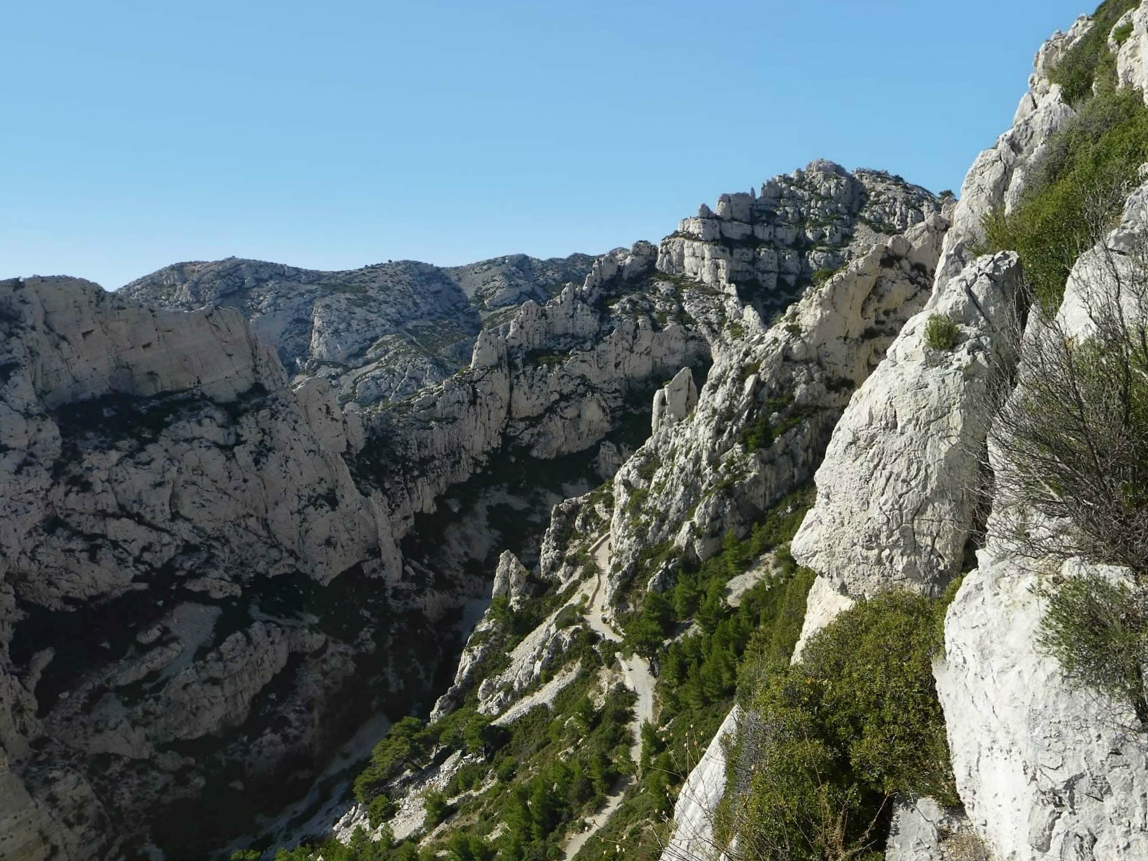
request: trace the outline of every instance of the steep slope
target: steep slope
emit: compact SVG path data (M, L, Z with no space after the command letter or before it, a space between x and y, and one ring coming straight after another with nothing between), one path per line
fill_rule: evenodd
M761 193L722 196L714 213L706 206L655 249L646 243L600 260L580 291L569 289L538 310L527 304L508 327L480 335L471 369L405 404L364 412L366 424L383 439L419 441L419 453L394 452L388 498L397 499L428 478L397 464L466 470L466 447L474 464L497 438L544 456L573 449L598 435L589 419L606 425L632 383L678 364L679 371L653 395L652 436L605 486L555 507L538 564L542 582L526 586L525 571L514 557L502 556L494 602L468 641L452 687L417 737L420 753L372 789L394 800L390 834L436 847L455 839L503 840L494 825L518 791L539 792L549 777L545 739L530 747L531 727L548 722L556 745L574 720L587 727L589 751L617 733L618 747L592 767L619 778L614 785L598 782L585 805L585 831L558 841L568 822L545 838L570 855L596 857L616 820L631 820L655 770L646 764L635 778L623 777L647 757L646 743L621 742L633 721L617 718L618 697L637 692L637 714L663 733L678 731L662 699L672 693L658 680L639 685L641 654L615 662L613 640L631 622L647 585L666 589L720 550L726 531L744 532L773 508L793 517L782 498L809 479L848 394L873 370L901 325L924 301L948 223L938 199L885 173L847 171L826 161L766 183ZM453 742L463 727L492 718L509 739L498 743L518 752L518 775L494 780L500 754ZM335 833L350 843L381 836L386 815L369 796L341 820ZM746 589L770 578L768 563L753 569L723 607L733 613ZM436 828L436 792L446 792L454 814ZM535 369L529 358L541 342L563 347ZM572 408L553 414L553 391L574 393ZM689 360L712 357L713 366L704 377L689 368ZM505 430L483 442L487 427L498 428L504 403L510 404ZM513 827L501 850L516 858ZM654 704L644 705L650 685L658 686ZM771 327L761 314L779 317Z
M26 857L89 857L143 837L159 806L224 790L229 780L266 781L294 760L320 756L340 718L339 691L355 676L357 656L376 649L368 626L336 631L331 618L300 599L344 574L338 588L397 578L398 553L383 504L357 492L343 456L362 443L361 427L345 421L326 383L314 380L292 390L274 353L259 344L236 311L224 308L190 315L148 310L86 282L57 278L0 282L3 387L0 391L0 468L2 615L3 738L8 782L27 791ZM258 740L243 736L258 725Z
M505 258L450 270L403 262L344 273L317 273L250 261L175 265L110 296L70 278L0 282L0 502L10 513L0 531L0 858L105 857L142 849L150 838L175 859L211 849L295 797L360 721L383 712L395 722L350 794L351 766L327 770L308 798L329 795L317 808L294 807L256 845L335 835L342 843L295 850L293 859L410 858L420 850L467 858L716 856L743 823L720 805L744 802L768 738L758 691L771 679L816 662L819 639L896 592L924 606L964 572L944 619L944 650L926 651L908 698L931 698L952 789L886 789L867 844L899 861L1140 859L1148 850L1142 734L1128 709L1082 690L1040 643L1041 618L1059 583L1083 573L1134 584L1135 575L1093 562L1016 558L1003 536L1017 500L991 488L985 454L995 387L1024 379L1039 326L1016 338L1036 265L1029 246L1001 244L1005 226L1080 141L1121 112L1089 109L1145 80L1148 3L1114 0L1043 46L1011 128L972 165L957 203L885 174L820 162L702 208L665 239L585 259ZM1148 243L1148 186L1128 198L1118 225L1073 267L1061 313L1070 342L1088 338L1081 296L1105 281L1104 255L1126 267ZM810 678L840 691L859 680ZM456 631L470 631L456 667Z

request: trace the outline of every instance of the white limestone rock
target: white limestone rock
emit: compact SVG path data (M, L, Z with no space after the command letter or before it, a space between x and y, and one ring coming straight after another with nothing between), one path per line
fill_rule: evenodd
M927 798L899 799L895 805L889 835L885 849L885 861L990 861L985 846L961 811L941 808L933 799Z
M1034 590L1041 578L981 551L977 570L967 575L945 619L945 658L934 666L938 692L944 710L957 786L970 818L994 857L1003 861L1131 861L1148 857L1148 754L1131 708L1070 685L1056 659L1037 648L1036 638L1044 602ZM1070 561L1061 573L1066 576L1089 572L1089 567ZM1103 576L1119 576L1118 571L1091 569Z
M398 535L410 528L415 513L433 511L435 498L451 485L463 481L482 468L489 454L508 445L526 449L532 457L551 458L595 446L619 422L632 386L701 362L709 355L709 345L700 327L667 318L680 307L681 296L677 288L651 278L649 243L638 243L632 250L613 252L600 260L581 288L567 287L544 305L527 300L504 328L485 330L476 341L469 369L390 409L366 408L362 414L372 439L382 441L395 455L382 466L381 488L387 498ZM714 298L701 296L699 314L713 313ZM604 290L616 298L610 303L603 301ZM667 319L659 326L655 317L664 313Z
M907 323L879 366L856 393L837 426L817 475L818 499L791 544L794 557L852 597L869 596L889 586L905 586L935 594L959 569L978 500L980 450L988 430L986 413L992 376L1010 361L1010 333L1016 329L1012 311L1020 274L1019 258L1010 252L979 259L935 293L924 309ZM925 330L932 315L940 315L959 325L959 343L950 351L931 349L925 344Z
M663 241L658 252L658 271L695 280L731 295L737 295L736 284L755 281L766 297L763 301L778 310L791 302L801 279L819 271L834 270L873 244L873 236L897 234L922 221L935 204L930 193L878 171L859 170L851 174L832 162L818 160L790 175L776 177L763 185L761 197L745 194L721 195L716 214L704 206L695 218L682 219L677 232Z
M1142 3L1128 11L1117 21L1108 35L1107 40L1109 50L1115 55L1118 82L1123 87L1132 87L1138 89L1148 97L1148 26L1148 8ZM1117 41L1116 34L1127 32L1122 41Z
M512 610L520 607L525 597L525 590L526 582L529 572L519 559L511 551L504 551L500 556L498 566L496 570L492 590L492 598L505 597L509 600Z
M611 531L616 566L609 583L613 595L645 548L667 540L696 558L706 558L718 549L727 529L745 530L753 519L810 477L851 390L872 372L904 323L925 301L947 222L934 213L899 236L881 237L818 288L811 288L768 330L752 307L745 307L734 327L715 342L714 361L693 411L674 424L660 424L658 430L614 478ZM760 448L748 444L755 424L782 430L760 435Z
M477 712L494 718L499 716L541 678L543 672L566 652L585 629L581 623L562 628L557 625L555 612L524 638L510 653L510 665L496 676L484 678L479 685Z
M668 427L685 419L697 403L698 391L690 368L682 368L673 379L659 390L654 397L652 412L652 431L655 435L662 427Z
M791 662L796 663L800 660L803 650L812 637L827 626L839 615L854 606L855 600L835 589L829 579L818 575L814 581L806 598L806 610L801 631L793 652Z
M241 631L214 632L218 606L165 603L184 586L205 601L231 600L236 614L258 615L259 595L273 576L296 571L324 586L352 566L377 575L398 575L397 550L384 500L360 494L345 460L357 427L345 420L326 383L316 379L291 390L276 355L257 341L236 309L214 308L189 314L151 310L75 278L35 278L0 282L0 510L0 731L9 774L52 825L48 845L75 858L96 855L135 835L157 803L193 797L204 786L200 763L188 763L187 779L177 785L157 747L178 739L214 738L214 744L246 718L257 695L297 657L297 667L276 703L265 708L277 727L229 753L236 764L268 776L289 757L318 743L323 711L354 670L353 645L327 641L300 623L281 625L254 619ZM62 666L51 648L29 655L13 633L24 607L58 615L51 623L64 625L79 604L120 598L133 602L122 641L106 633L90 646L90 666ZM110 755L110 764L89 772L84 766L95 755ZM111 835L105 813L132 824ZM21 795L14 787L0 795L0 809ZM128 612L110 603L109 613Z
M147 304L182 311L225 306L240 310L259 339L275 348L284 366L293 373L300 371L327 379L340 399L368 403L406 397L453 374L467 363L475 337L486 319L501 315L528 300L544 302L569 281L581 282L595 259L587 254L549 260L513 255L447 269L406 260L339 272L320 272L265 262L235 259L177 264L128 284L120 293Z

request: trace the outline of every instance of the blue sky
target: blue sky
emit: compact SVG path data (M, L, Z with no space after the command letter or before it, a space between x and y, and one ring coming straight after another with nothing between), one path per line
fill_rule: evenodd
M1008 126L1041 40L1091 8L1087 0L965 0L960 4L906 0L730 0L715 4L664 0L320 2L39 1L6 4L0 12L0 112L0 277L61 273L87 277L111 289L172 262L237 255L331 270L408 257L449 265L515 252L544 256L599 252L643 238L657 241L703 203L826 156L848 166L885 168L934 190L957 188L974 156Z

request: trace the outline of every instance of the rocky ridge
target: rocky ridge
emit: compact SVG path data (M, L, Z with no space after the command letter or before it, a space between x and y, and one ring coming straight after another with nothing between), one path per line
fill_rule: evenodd
M649 546L665 542L698 559L709 558L728 529L743 532L756 517L810 477L849 394L876 367L907 316L923 302L948 224L939 203L907 186L903 206L893 209L903 232L893 236L867 231L869 247L857 236L839 254L850 262L811 287L768 329L753 304L744 305L715 342L712 367L694 405L687 380L680 375L655 397L655 415L660 417L651 439L614 477L611 531L617 575L610 581L612 595ZM816 162L797 176L814 186L819 202L838 189L851 201L839 167ZM558 555L544 548L543 571L549 576L565 577ZM866 228L871 218L861 215L859 225Z
M1074 116L1049 74L1091 26L1084 19L1043 46L1012 128L973 164L959 202L941 201L891 176L818 162L749 194L724 195L661 242L608 253L562 289L464 285L470 274L446 275L399 266L371 284L409 304L378 326L338 291L313 290L305 351L301 311L254 320L294 275L280 271L242 300L252 328L229 308L166 315L71 281L4 282L0 298L7 354L0 355L0 497L22 518L0 536L0 629L10 646L0 668L0 780L11 858L86 857L148 793L195 798L205 774L172 743L221 735L231 739L222 755L257 780L260 767L311 746L326 730L306 722L314 704L335 698L365 655L386 651L369 626L332 634L266 585L282 577L335 589L357 577L407 597L434 577L404 545L449 491L503 457L545 460L592 449L619 426L634 402L652 403L651 436L630 458L602 445L606 486L556 505L535 568L504 552L492 594L520 611L547 580L563 599L512 650L508 667L484 677L495 613L479 621L436 720L477 692L478 713L511 723L573 683L578 667L549 676L562 655L654 590L670 587L683 560L705 560L816 472L817 500L791 547L795 558L820 574L809 595L802 642L855 602L892 587L936 594L970 562L969 543L984 527L976 495L987 423L982 404L989 375L1018 361L1006 339L1020 273L1015 253L977 256L985 214L1014 208L1048 140ZM1144 756L1129 717L1071 687L1056 663L1035 646L1042 574L995 545L991 517L987 541L946 616L945 655L935 668L963 810L916 798L898 803L887 855L900 861L975 859L1132 859L1144 856ZM147 595L146 623L108 639L109 660L73 673L62 645L36 640L69 610L134 599ZM677 800L678 831L664 857L675 858L713 817L723 750L716 740ZM389 363L425 320L412 308L425 287L438 323L458 318L460 337L397 371ZM1129 34L1109 39L1122 83L1139 85L1147 19L1142 4L1121 18ZM400 806L416 834L425 788L444 789L472 761L458 754L419 776ZM300 358L295 384L251 333L262 325ZM1109 242L1116 247L1143 232L1144 189ZM193 302L191 269L159 278L169 302ZM956 324L955 350L930 348L925 332L934 315ZM290 727L252 739L226 735L252 715ZM596 703L628 681L626 663L601 668ZM1073 272L1065 307L1099 275L1083 260ZM260 693L288 672L295 680L286 701L270 707ZM121 763L100 783L83 764L93 754ZM449 609L451 596L431 591L419 606ZM368 816L358 809L337 833L344 838ZM300 487L324 487L323 499L302 497ZM122 763L146 760L144 777ZM241 260L227 278L254 271ZM997 516L1013 502L994 498ZM1085 570L1072 561L1058 575Z
M561 266L525 268L533 287L495 265L452 271L468 306L432 273L404 263L382 273L353 273L332 287L313 273L245 261L174 266L113 296L72 278L4 282L4 302L3 493L12 517L4 533L5 639L20 633L5 661L6 744L13 797L26 794L22 844L82 856L79 847L144 833L115 825L165 802L198 798L206 788L228 804L217 783L226 771L235 786L271 778L291 759L316 755L337 735L338 715L315 721L366 660L386 667L392 632L360 622L337 629L304 611L314 589L356 590L376 579L385 586L378 600L402 603L422 577L398 548L420 513L433 511L443 491L479 472L501 451L546 459L593 447L618 425L635 400L649 402L649 380L676 376L659 401L659 430L685 422L698 394L691 366L703 373L715 341L741 338L742 322L804 290L820 263L862 254L863 212L901 218L888 187L915 202L925 193L877 173L862 182L832 164L819 163L771 183L764 203L743 213L723 197L715 217L729 235L637 244L595 260L582 280L540 303L531 298ZM477 313L471 362L455 375L400 401L343 407L323 368L356 370L356 319L388 337L414 331L420 297L434 294L431 314ZM698 283L672 260L687 247L716 259L739 250L741 225L775 231L762 243L796 248L783 269L760 264L753 285L719 273ZM105 632L104 609L133 618L128 629L107 629L107 658L85 667L83 654L60 643L78 625ZM346 306L362 287L393 299L372 323ZM70 803L86 811L79 831L50 825ZM178 745L210 739L213 751L207 762L188 759ZM451 601L424 594L410 604L434 616L449 609ZM812 219L800 207L820 205L818 182L841 197ZM507 564L506 594L522 590L522 568ZM96 756L110 757L114 767L95 777L87 765ZM199 311L148 310L132 296ZM611 444L598 457L609 473L622 458ZM251 739L248 729L276 719L280 730ZM529 687L541 664L532 667L515 690ZM281 357L305 372L290 381ZM265 693L287 681L285 696ZM911 205L906 220L924 219ZM833 217L842 223L822 236Z
M1093 24L1082 18L1066 34L1056 34L1039 51L1030 85L1011 128L973 164L953 214L928 305L906 324L884 360L855 394L837 426L817 476L818 498L791 547L796 558L821 573L809 596L802 642L857 600L897 586L936 594L966 563L966 541L984 526L975 499L987 425L985 387L990 374L1007 374L1016 360L1007 341L1017 330L1013 295L1019 274L1015 254L976 258L985 215L1015 207L1046 144L1075 114L1048 75ZM1017 502L997 496L975 569L966 575L945 620L945 656L934 667L964 810L942 810L928 798L898 806L886 854L901 861L964 858L1037 859L1140 858L1145 852L1143 753L1133 716L1070 685L1057 661L1037 647L1037 628L1043 609L1035 587L1047 583L1040 564L1014 558L994 536L995 520ZM1144 40L1144 3L1119 19L1124 35L1107 37L1123 85L1137 85ZM1074 268L1060 314L1085 327L1076 294L1094 288L1105 270L1085 254ZM1117 254L1143 241L1144 189L1129 197L1122 225L1105 241ZM957 323L957 350L942 357L924 343L923 328L934 313ZM1065 563L1060 578L1092 572L1118 580L1128 574L1117 569L1090 569L1078 560ZM679 824L695 821L716 807L711 798L675 812Z
M273 346L288 371L328 379L340 400L365 403L406 397L426 386L441 381L466 365L479 330L512 313L524 301L546 302L568 282L582 282L594 261L588 254L544 261L518 254L459 267L443 268L412 261L389 262L349 271L324 272L250 260L230 260L174 264L126 285L120 292L150 306L189 311L210 307L238 308L262 343Z

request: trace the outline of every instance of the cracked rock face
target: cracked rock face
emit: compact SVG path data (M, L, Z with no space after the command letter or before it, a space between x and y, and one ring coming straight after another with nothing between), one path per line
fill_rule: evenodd
M432 511L435 498L451 485L463 481L483 467L492 452L508 447L545 460L592 447L618 426L634 393L645 391L651 380L704 361L710 351L702 320L716 313L713 295L695 295L678 284L656 277L650 243L639 243L630 250L614 252L597 261L581 287L569 285L543 305L527 300L506 325L484 331L477 337L469 369L394 406L363 410L379 485L389 501L398 529L406 529L415 513Z
M278 714L281 728L245 745L248 773L270 777L285 757L311 748L322 730L317 717L354 672L354 644L333 641L271 602L279 577L321 588L352 567L380 579L397 575L397 550L383 503L358 493L343 456L361 443L361 428L345 419L326 383L317 379L292 390L274 353L259 345L236 310L224 308L189 314L150 310L78 279L38 279L0 281L0 506L7 513L0 525L0 733L8 797L24 814L11 833L33 859L61 851L65 857L89 857L137 834L158 799L194 798L203 787L202 763L172 750L177 741L228 737L259 707L264 721ZM272 681L288 682L275 705L256 702ZM110 764L88 768L101 754Z
M817 476L818 498L791 545L794 558L829 579L843 594L865 598L891 586L902 586L936 594L959 569L977 505L981 447L988 430L986 413L993 377L1007 360L1015 297L1020 275L1019 258L1012 252L979 259L933 294L925 309L908 321L877 370L856 393L837 426ZM929 348L925 332L934 314L958 324L958 343L951 349Z
M870 374L906 319L923 304L948 223L938 212L901 235L883 238L818 287L810 287L774 326L766 328L752 307L746 307L715 342L714 361L692 411L675 423L663 422L654 435L615 476L611 530L617 568L610 585L614 591L646 547L668 541L703 560L717 550L727 529L746 529L753 519L811 476L850 392Z
M896 803L885 852L886 861L990 861L983 843L967 819L959 810L945 810L930 798L900 799Z
M992 210L1014 206L1028 182L1028 170L1039 158L1046 144L1075 115L1047 76L1055 64L1088 30L1086 18L1065 34L1057 33L1038 52L1029 86L1009 130L977 158L967 174L946 234L928 306L905 325L881 366L854 397L842 417L817 478L818 500L792 543L796 559L823 575L841 594L860 598L895 583L935 594L960 567L966 537L974 524L979 446L988 430L983 419L988 385L1012 363L1010 338L1016 327L1012 299L1020 273L1016 257L975 260L970 249L983 238L982 221ZM927 348L923 332L933 314L951 318L960 328L959 342L951 353ZM828 624L840 604L836 599L818 600L815 592L810 605L821 625ZM816 632L807 624L804 639Z
M782 301L766 301L764 306L779 310L789 303L784 297L815 272L832 272L873 244L876 236L901 233L922 220L934 205L931 193L879 172L862 170L851 173L831 162L818 159L802 170L767 181L758 192L721 195L715 212L703 205L695 218L682 219L677 232L663 241L658 251L658 270L668 274L687 277L724 292L736 294L738 285L750 285Z
M982 551L977 570L967 576L945 619L945 658L934 669L945 714L957 785L971 820L996 857L1013 861L1050 861L1058 859L1121 861L1148 857L1148 755L1131 708L1098 697L1069 684L1056 660L1035 647L1043 602L1033 591L1040 579ZM1067 576L1088 572L1081 564L1069 562L1062 573Z
M1015 206L1029 181L1031 167L1038 162L1046 144L1053 135L1065 128L1076 112L1062 100L1060 86L1049 81L1049 74L1057 61L1086 34L1090 25L1087 19L1081 19L1066 33L1057 33L1042 46L1034 61L1034 71L1029 81L1029 88L1020 101L1011 127L999 137L995 144L978 155L963 181L959 203L954 213L952 228L947 236L938 274L938 286L961 271L974 258L973 248L984 238L983 219L994 210L1002 207L1007 214Z

